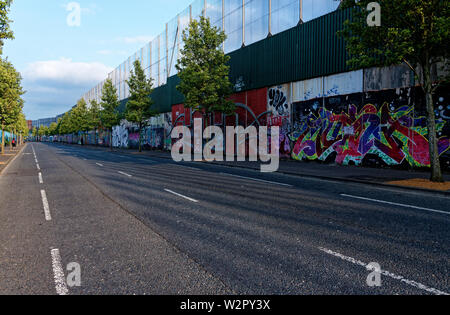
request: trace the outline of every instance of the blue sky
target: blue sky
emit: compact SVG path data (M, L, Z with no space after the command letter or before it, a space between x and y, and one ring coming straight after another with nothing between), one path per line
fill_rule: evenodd
M68 26L67 19L70 12L65 9L71 1L47 0L40 1L32 0L15 0L11 9L11 18L15 21L12 25L16 39L5 43L4 53L22 74L25 91L26 90L24 111L28 119L34 119L51 117L66 111L80 98L83 93L105 78L108 73L145 44L164 30L165 24L189 5L193 0L77 0L81 7L81 17L80 26Z

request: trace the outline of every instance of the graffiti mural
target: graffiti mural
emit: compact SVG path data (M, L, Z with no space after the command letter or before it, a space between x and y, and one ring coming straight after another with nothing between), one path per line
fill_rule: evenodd
M430 162L427 137L426 116L418 115L414 105L407 105L412 99L405 98L400 102L396 104L394 102L384 103L380 106L369 104L364 105L359 111L357 105L352 104L344 106L342 100L335 100L338 106L333 106L326 101L327 106L321 106L319 102L299 103L295 105L295 123L294 130L290 137L294 144L292 157L297 160L317 160L327 162L334 162L345 165L361 165L368 159L380 160L387 165L399 165L406 164L417 167L429 166ZM450 139L448 131L448 120L437 113L436 123L439 135L439 152L441 156L450 149ZM360 94L349 98L357 101L363 99ZM442 110L445 117L446 104L437 108Z
M165 113L151 118L149 122L149 127L147 127L144 133L144 144L146 148L150 149L167 150L171 150L172 141L171 140L170 133L172 129L172 113Z
M113 147L122 148L128 148L129 130L129 123L122 121L121 125L113 127L112 137L112 141Z
M291 131L291 106L289 98L290 92L289 85L283 85L272 88L268 90L268 108L269 114L267 119L267 123L268 127L276 126L280 127L280 156L284 158L289 158L291 154L291 149L289 135ZM269 137L269 144L271 141Z

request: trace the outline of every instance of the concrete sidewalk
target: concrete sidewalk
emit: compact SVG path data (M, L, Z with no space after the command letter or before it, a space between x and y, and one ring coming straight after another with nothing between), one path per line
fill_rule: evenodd
M308 162L289 160L281 160L278 172L284 174L299 176L303 176L360 183L379 185L398 186L429 191L440 191L450 195L450 174L444 174L445 184L434 184L429 182L430 173L425 170L401 170L389 168L373 168L354 166L343 166L335 164L324 164L312 161ZM124 154L129 154L168 159L172 159L170 152L160 151L144 151L140 153L132 149L115 149L112 151ZM230 167L243 168L256 170L260 170L261 162L211 162L213 164L222 165ZM109 148L90 146L83 146L86 148L108 151ZM198 162L202 163L212 164L210 162Z
M13 148L10 148L8 144L8 146L5 146L5 154L1 155L0 153L0 175L2 172L7 166L22 149L25 145L25 144Z

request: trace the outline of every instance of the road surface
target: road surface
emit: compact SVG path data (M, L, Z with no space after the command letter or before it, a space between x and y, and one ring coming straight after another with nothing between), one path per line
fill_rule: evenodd
M281 294L445 294L450 292L450 198L433 194L276 174L263 174L255 171L201 163L176 163L166 159L54 144L29 143L0 177L0 294ZM77 270L73 264L80 267L80 282L74 286L66 281ZM377 263L382 270L367 270L368 263Z

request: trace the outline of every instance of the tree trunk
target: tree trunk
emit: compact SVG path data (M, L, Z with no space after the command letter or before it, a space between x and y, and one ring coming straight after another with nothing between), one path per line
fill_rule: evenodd
M431 64L428 59L423 67L424 81L424 88L426 101L427 115L428 136L429 146L430 161L431 171L431 182L444 182L441 169L439 152L438 147L438 142L436 128L436 120L434 107L432 90L433 90L431 74Z
M112 135L112 127L109 131L110 145L110 150L113 151Z
M139 127L139 152L142 152L142 146L141 148L142 139L141 141L142 135L142 124L140 124Z
M4 125L2 122L1 129L2 136L1 143L1 155L4 155L5 142L4 129Z

